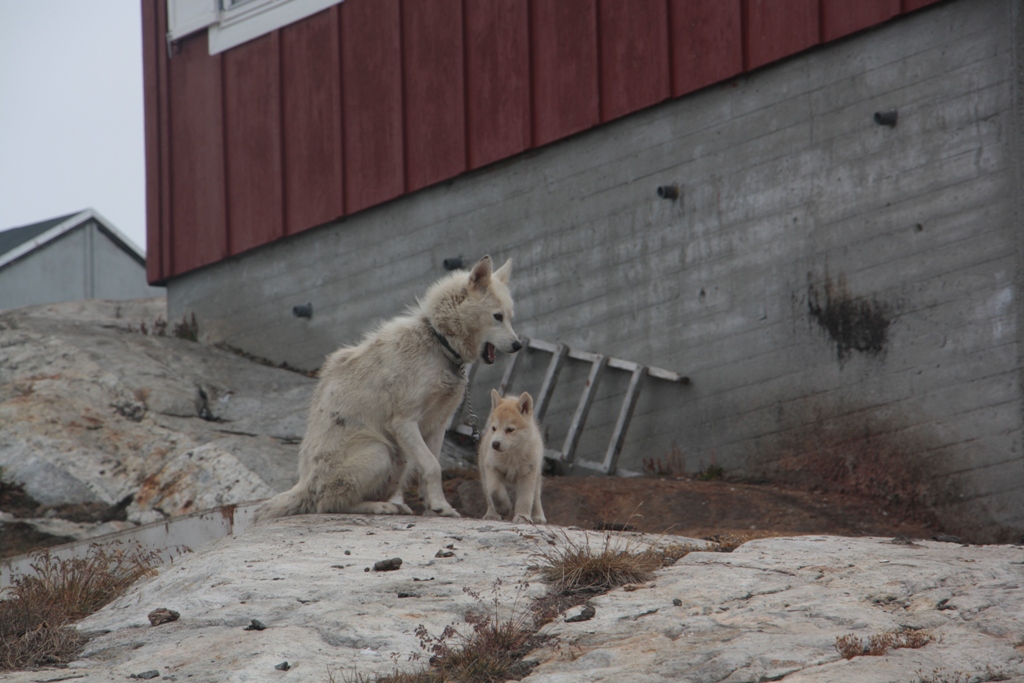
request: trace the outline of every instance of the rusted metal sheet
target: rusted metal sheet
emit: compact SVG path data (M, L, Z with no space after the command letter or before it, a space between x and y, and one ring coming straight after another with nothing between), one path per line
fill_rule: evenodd
M819 43L819 0L745 0L745 69L753 69L794 54Z
M345 187L346 213L353 213L405 193L401 34L401 16L399 0L343 2L341 9L342 96L343 100Z
M542 145L597 125L600 121L600 110L598 76L597 12L595 0L533 0L531 7L532 61L534 101L534 144Z
M170 172L170 230L164 233L170 240L172 274L182 273L228 257L224 154L224 142L221 55L209 56L205 34L198 34L178 42L173 58L168 63Z
M599 5L601 121L608 121L663 101L670 96L668 0L603 0Z
M281 29L281 74L282 80L283 186L285 213L285 233L291 234L328 222L344 214L341 83L341 72L339 32L339 10L337 6Z
M670 5L672 96L679 96L734 76L742 72L743 64L741 9L741 0L670 0Z
M462 0L433 0L429 2L403 2L402 7L402 45L405 103L406 189L412 191L454 176L466 170L466 155Z
M860 0L853 2L846 0L821 0L821 31L823 41L830 41L884 22L899 14L901 10L900 0Z
M225 158L227 179L226 188L228 211L228 245L231 254L237 254L284 236L283 224L281 118L279 31L274 31L223 53L224 66Z
M469 168L476 168L519 153L529 148L531 144L529 5L527 0L465 0L466 108L468 162Z

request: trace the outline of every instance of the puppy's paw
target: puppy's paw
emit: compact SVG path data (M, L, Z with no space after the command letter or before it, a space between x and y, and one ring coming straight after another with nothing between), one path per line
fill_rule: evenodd
M424 516L458 517L461 517L460 513L449 505L439 506L431 508L429 506L424 512Z
M488 510L484 515L483 519L493 521L501 521L503 517L493 510Z
M547 524L546 518L543 514L539 516L534 516L533 519L533 523L538 524Z
M517 514L513 519L513 523L517 523L532 524L533 520L529 516L521 514Z

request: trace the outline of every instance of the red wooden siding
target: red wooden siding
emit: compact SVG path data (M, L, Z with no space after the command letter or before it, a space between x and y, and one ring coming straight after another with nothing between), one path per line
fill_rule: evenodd
M594 0L531 0L531 13L534 144L542 145L594 126L600 122L597 34L597 8Z
M519 153L529 148L531 143L529 22L529 0L465 0L466 105L468 159L470 168L476 168Z
M743 69L743 56L741 26L741 0L670 0L670 26L672 41L672 96L679 96L739 74Z
M819 0L744 0L745 9L746 69L753 69L791 55L818 44L819 40Z
M902 0L902 6L901 8L903 12L910 12L935 3L940 0Z
M224 156L222 55L209 57L205 41L183 41L170 64L168 84L169 110L170 178L171 260L174 273L180 273L221 260L228 255Z
M147 158L147 275L154 283L355 212L675 97L680 96L938 1L919 0L350 0L221 54L210 57L204 32L188 36L167 51L166 0L142 0Z
M462 0L433 0L429 2L415 1L402 3L402 44L405 93L406 189L412 191L456 175L466 170Z
M356 0L342 3L341 9L342 95L343 99L345 186L346 212L354 212L396 197L405 191L401 38L401 9L399 0Z
M822 0L821 13L822 37L824 41L830 41L885 21L900 13L900 0L857 0L853 3L848 0Z
M229 249L236 254L284 236L282 195L281 132L279 53L279 32L275 31L223 53L224 65L225 148L227 179Z
M285 233L290 234L328 222L344 214L341 96L341 66L339 55L338 7L334 7L303 22L298 22L281 30L282 117L283 141L283 180L285 215Z
M161 227L166 224L162 215L164 204L161 200L162 186L160 180L170 177L161 170L162 158L161 132L165 127L161 124L165 120L161 111L161 103L167 100L159 96L165 92L160 69L166 65L161 63L158 53L150 49L144 49L143 54L144 94L144 108L147 113L144 122L144 136L147 153L145 157L146 177L146 240L150 250L147 259L147 279L152 282L161 279L162 273L169 272L168 252L160 247L163 240ZM157 41L166 31L160 21L166 22L166 9L161 2L143 2L141 15L144 40L147 45Z
M602 0L599 4L601 119L607 121L655 104L669 97L671 88L669 71L668 4L663 0Z

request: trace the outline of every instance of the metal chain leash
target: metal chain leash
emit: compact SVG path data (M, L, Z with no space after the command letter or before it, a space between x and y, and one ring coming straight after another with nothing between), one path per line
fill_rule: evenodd
M469 414L468 419L464 422L471 428L471 434L474 444L479 444L481 438L481 434L477 427L478 423L478 419L472 407L471 393L465 364L461 370L462 377L466 382L465 404Z

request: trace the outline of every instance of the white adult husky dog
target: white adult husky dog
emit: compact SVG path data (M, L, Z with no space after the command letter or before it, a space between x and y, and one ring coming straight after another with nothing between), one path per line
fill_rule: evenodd
M491 257L485 255L469 272L458 270L436 282L406 315L383 323L357 346L342 348L327 357L312 398L306 430L298 455L299 483L271 499L256 512L256 520L308 513L411 514L403 499L403 484L416 471L420 476L420 491L428 515L460 516L444 497L438 458L447 421L461 402L466 386L464 364L478 358L489 365L495 361L495 350L514 354L522 345L512 327L513 304L508 288L511 260L493 273Z

